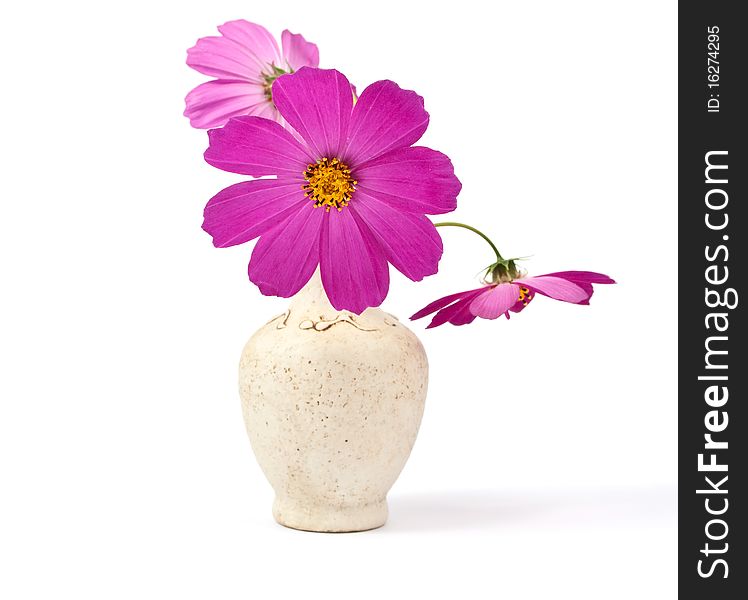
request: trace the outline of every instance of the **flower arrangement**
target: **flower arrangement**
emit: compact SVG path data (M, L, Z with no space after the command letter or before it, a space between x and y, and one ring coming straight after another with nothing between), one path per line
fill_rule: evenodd
M218 27L221 36L201 38L188 52L187 65L214 79L198 86L187 95L185 113L194 127L210 129L205 161L217 168L253 178L220 191L206 204L203 227L218 248L236 245L258 238L249 263L249 278L265 295L294 296L319 268L326 294L334 308L358 313L381 304L389 289L389 263L414 282L436 273L444 248L436 227L455 226L470 230L487 241L495 253L495 262L486 270L479 288L442 297L412 315L414 320L436 312L428 328L448 323L461 326L478 318L493 319L522 311L538 294L573 304L588 304L595 284L615 283L606 275L584 271L565 271L530 277L515 264L521 259L504 259L492 241L472 226L454 222L433 223L427 216L454 212L461 186L448 156L417 144L430 122L422 97L386 79L370 84L358 97L354 86L337 70L319 68L319 49L302 36L283 31L280 47L265 27L239 19Z
M283 31L280 46L264 27L245 21L231 21L219 27L220 36L202 38L188 52L187 65L215 79L199 85L187 95L185 113L194 127L208 129L209 144L203 158L214 167L250 178L219 191L205 206L203 227L217 247L235 246L256 239L248 267L249 278L264 295L294 297L287 311L266 323L248 340L239 363L239 387L245 424L255 454L276 495L272 511L279 524L312 531L358 531L382 526L387 518L386 495L407 459L418 432L428 385L428 361L420 340L394 317L377 308L388 294L390 265L414 282L437 273L443 250L440 227L459 227L485 239L495 255L477 288L437 299L410 317L415 320L434 313L428 329L447 323L459 325L521 312L538 294L573 304L588 304L595 284L615 283L606 275L584 271L565 271L530 277L517 265L519 258L505 259L487 235L472 226L452 221L433 222L429 216L454 212L462 185L447 154L417 144L430 124L423 97L388 80L374 81L360 93L339 70L319 68L319 49L299 35Z

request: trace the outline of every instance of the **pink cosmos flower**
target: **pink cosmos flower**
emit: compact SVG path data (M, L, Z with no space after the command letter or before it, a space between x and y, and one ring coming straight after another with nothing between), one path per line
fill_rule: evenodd
M443 245L437 230L425 214L440 214L454 210L461 185L447 156L425 147L411 147L426 131L429 119L422 98L390 81L378 81L365 89L354 107L350 82L338 71L303 67L295 73L278 77L272 89L275 106L300 139L274 121L254 116L233 117L224 128L209 131L210 146L205 153L206 161L217 168L254 177L276 176L272 179L257 179L229 186L210 200L205 208L203 228L212 235L216 247L234 246L260 236L249 262L249 277L265 295L288 297L300 290L319 266L324 288L333 307L359 313L371 306L378 306L387 294L389 283L388 262L415 282L437 271Z
M284 30L281 36L282 52L278 47L276 41L264 27L244 20L234 20L217 27L221 35L202 38L187 53L187 64L194 69L216 79L199 85L187 95L185 113L194 128L212 128L224 125L230 117L241 115L256 115L280 121L279 114L273 103L271 89L273 83L280 75L293 72L304 66L316 67L319 63L319 53L316 45L308 42L300 35Z
M455 325L464 325L470 323L477 317L493 320L504 314L509 319L509 311L517 313L524 309L538 293L554 299L577 304L587 305L593 293L593 284L612 284L616 282L604 274L585 271L566 271L531 277L525 277L488 284L476 289L450 295L436 300L413 315L410 319L415 320L436 312L427 329L449 322Z

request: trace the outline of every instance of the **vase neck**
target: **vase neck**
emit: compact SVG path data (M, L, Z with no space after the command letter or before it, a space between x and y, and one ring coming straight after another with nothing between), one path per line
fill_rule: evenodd
M338 312L330 303L323 286L319 269L318 268L304 287L292 298L291 305L291 309L304 307L305 308L313 307L325 313Z

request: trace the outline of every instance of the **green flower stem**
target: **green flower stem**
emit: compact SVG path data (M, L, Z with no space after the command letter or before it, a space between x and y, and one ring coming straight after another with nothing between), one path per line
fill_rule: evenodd
M485 240L491 247L495 253L497 258L497 262L505 262L499 251L493 242L483 233L477 229L469 225L457 222L441 222L439 223L435 223L435 227L457 227L466 229L471 231L475 233Z

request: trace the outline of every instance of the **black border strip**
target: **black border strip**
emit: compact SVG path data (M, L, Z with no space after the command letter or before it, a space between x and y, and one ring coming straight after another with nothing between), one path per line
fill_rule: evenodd
M743 282L748 265L745 259L746 218L743 206L748 200L748 172L745 147L748 143L745 114L748 109L748 55L748 22L741 14L745 8L742 2L701 2L680 3L678 21L679 35L678 214L679 236L679 399L679 597L719 600L747 598L748 540L745 529L748 435L745 386L746 363L744 318L741 302L748 302Z

